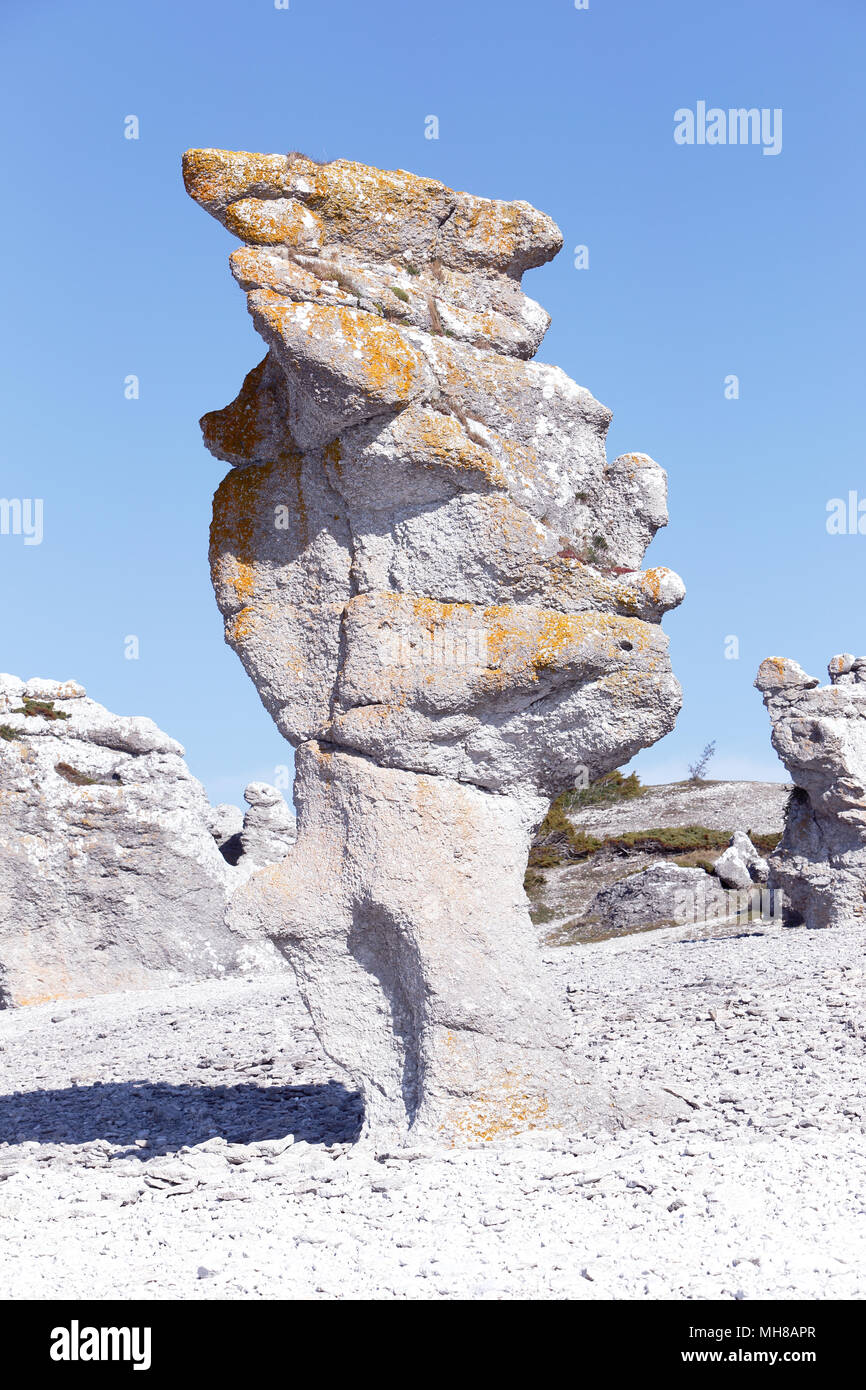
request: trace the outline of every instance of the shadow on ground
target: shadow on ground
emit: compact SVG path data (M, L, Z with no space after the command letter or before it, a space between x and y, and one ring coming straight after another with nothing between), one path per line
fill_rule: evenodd
M222 1086L172 1085L138 1080L0 1095L0 1143L86 1144L102 1139L114 1144L132 1144L142 1136L150 1141L147 1148L131 1150L143 1158L168 1153L218 1137L235 1144L249 1144L289 1136L312 1143L354 1142L360 1131L363 1115L360 1096L337 1082L297 1087L263 1086L248 1083Z

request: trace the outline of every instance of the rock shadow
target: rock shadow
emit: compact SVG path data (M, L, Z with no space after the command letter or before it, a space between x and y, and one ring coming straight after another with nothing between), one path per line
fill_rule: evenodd
M337 1082L303 1086L262 1086L251 1083L218 1086L137 1081L103 1083L0 1095L0 1143L86 1144L99 1140L130 1147L131 1153L144 1159L220 1137L233 1144L249 1144L292 1136L315 1145L357 1140L364 1116L360 1095ZM133 1148L134 1141L144 1135L151 1141L146 1149Z

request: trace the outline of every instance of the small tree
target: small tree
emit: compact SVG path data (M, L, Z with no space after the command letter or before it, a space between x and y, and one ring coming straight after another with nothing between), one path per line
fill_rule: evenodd
M702 781L708 765L715 753L715 741L711 741L704 748L697 761L689 766L690 781L697 782Z

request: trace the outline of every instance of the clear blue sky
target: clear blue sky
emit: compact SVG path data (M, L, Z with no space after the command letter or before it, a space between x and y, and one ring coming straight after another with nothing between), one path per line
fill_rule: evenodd
M287 11L266 0L76 0L5 0L2 12L5 332L0 496L45 499L43 544L0 535L0 668L20 675L73 676L112 711L148 714L181 742L213 800L238 799L246 780L271 777L290 755L224 638L205 564L211 495L224 470L201 446L198 415L228 402L263 351L226 265L234 240L184 195L179 156L190 145L307 153L408 169L486 196L528 199L560 222L567 249L524 283L554 316L539 358L557 363L614 411L609 452L646 451L669 470L671 525L655 539L648 558L678 570L689 588L684 606L665 620L686 702L675 733L635 761L645 781L680 777L707 739L717 740L715 775L782 777L753 675L766 654L791 655L818 675L836 650L866 651L863 536L826 534L827 500L866 489L863 412L864 49L866 12L861 0L745 0L686 5L677 0L594 0L580 12L570 0L400 0L292 0ZM677 146L673 112L702 100L711 106L783 108L783 152L772 158L753 146ZM124 377L140 376L140 400L124 400ZM140 140L124 140L124 117L139 116ZM572 248L589 246L589 270L574 269ZM140 660L124 659L124 637L139 636ZM740 399L724 399L727 375L740 377ZM439 117L440 139L424 139L426 115ZM740 660L725 660L724 639L739 637Z

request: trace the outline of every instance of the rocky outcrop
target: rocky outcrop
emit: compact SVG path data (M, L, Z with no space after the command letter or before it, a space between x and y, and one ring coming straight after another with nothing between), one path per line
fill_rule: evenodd
M598 893L591 904L590 914L599 918L609 931L626 933L638 929L712 920L726 915L728 905L726 895L718 881L700 868L689 868L661 862L621 879Z
M640 788L640 794L631 798L596 804L578 804L564 808L573 824L588 833L600 838L653 828L671 828L694 825L730 832L738 829L759 834L781 832L792 785L786 782L716 781L703 782L684 781L679 783L650 785Z
M743 831L735 831L728 847L713 864L714 873L726 889L748 889L754 884L766 883L768 879L768 868L766 860L761 856L747 833Z
M789 917L813 927L824 927L861 918L866 900L866 658L843 654L832 657L828 669L831 682L824 687L791 659L772 657L761 663L755 684L762 693L772 723L772 744L796 784L789 803L783 837L769 861L769 884L784 893Z
M249 808L244 816L240 834L241 862L243 866L259 867L277 863L284 859L297 839L296 819L278 788L262 782L254 782L247 785L243 794Z
M544 986L521 884L530 838L552 798L584 774L597 777L670 731L681 701L658 620L684 596L680 579L667 569L639 570L646 545L667 518L665 473L643 453L605 458L610 412L556 367L531 362L549 319L522 291L521 273L555 256L563 239L553 221L526 203L483 199L401 171L385 172L343 160L321 165L304 157L195 149L184 157L188 193L244 243L230 261L269 353L247 377L235 402L201 421L207 447L234 467L216 492L211 540L211 572L227 635L281 731L296 747L297 845L283 865L258 872L232 902L232 922L255 939L274 938L295 968L324 1047L362 1086L370 1127L461 1139L614 1115L608 1099L594 1095L569 1048L565 1009Z
M75 681L28 680L0 677L0 1007L173 983L181 979L217 977L240 971L283 970L286 964L268 941L245 942L228 929L223 918L231 892L243 880L219 852L210 824L212 814L203 789L186 767L183 748L147 718L120 718L93 701Z

